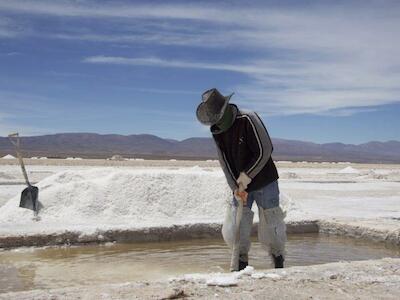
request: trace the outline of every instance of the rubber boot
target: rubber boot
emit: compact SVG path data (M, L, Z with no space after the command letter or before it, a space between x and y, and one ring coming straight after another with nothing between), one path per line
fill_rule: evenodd
M272 256L274 263L275 268L284 268L284 257L282 255L276 256L272 254Z
M242 270L248 266L248 253L250 249L251 241L250 243L250 238L253 221L254 214L249 207L244 207L243 210L243 214L240 226L240 235L239 260L238 271Z
M247 261L243 261L239 260L239 271L243 270L244 269L248 266L248 262Z

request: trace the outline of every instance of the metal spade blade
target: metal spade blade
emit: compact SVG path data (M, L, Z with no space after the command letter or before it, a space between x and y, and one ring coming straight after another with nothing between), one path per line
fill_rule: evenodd
M38 197L39 189L35 186L29 186L23 190L21 194L20 202L19 207L30 209L36 212L38 211Z

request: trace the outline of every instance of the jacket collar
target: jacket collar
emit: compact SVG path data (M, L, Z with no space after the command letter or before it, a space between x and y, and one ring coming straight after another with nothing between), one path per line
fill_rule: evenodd
M224 130L220 128L216 125L211 126L210 129L211 133L215 135L218 134L220 134L229 130L234 123L237 117L240 113L239 109L238 108L235 104L229 104L229 106L230 108L231 106L233 115L232 119L231 124Z

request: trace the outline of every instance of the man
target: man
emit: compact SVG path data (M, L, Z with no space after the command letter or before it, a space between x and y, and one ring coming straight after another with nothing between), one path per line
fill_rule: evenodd
M254 213L250 210L255 200L258 206L260 220L259 225L259 240L269 252L276 268L283 268L286 237L286 226L284 222L285 215L279 204L278 172L271 156L273 148L269 135L263 123L256 113L239 110L236 105L228 103L232 95L228 96L221 95L217 89L213 88L202 93L202 101L198 107L196 113L198 120L203 124L209 126L216 145L220 163L228 183L233 192L233 202L236 207L239 200L244 202L242 218L239 229L239 261L238 266L239 270L244 269L248 264L248 254L250 247L250 236Z

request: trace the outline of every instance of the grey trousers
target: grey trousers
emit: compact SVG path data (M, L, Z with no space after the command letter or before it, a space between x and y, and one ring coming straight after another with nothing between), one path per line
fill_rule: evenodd
M258 190L249 193L246 206L243 207L243 214L240 226L240 247L239 251L240 255L239 259L243 261L248 261L248 254L251 245L250 238L254 214L251 210L254 200L257 204L259 213L258 238L264 249L274 256L285 255L286 231L286 225L284 221L285 214L279 205L279 191L278 182L275 181ZM235 207L237 205L237 200L233 199Z

